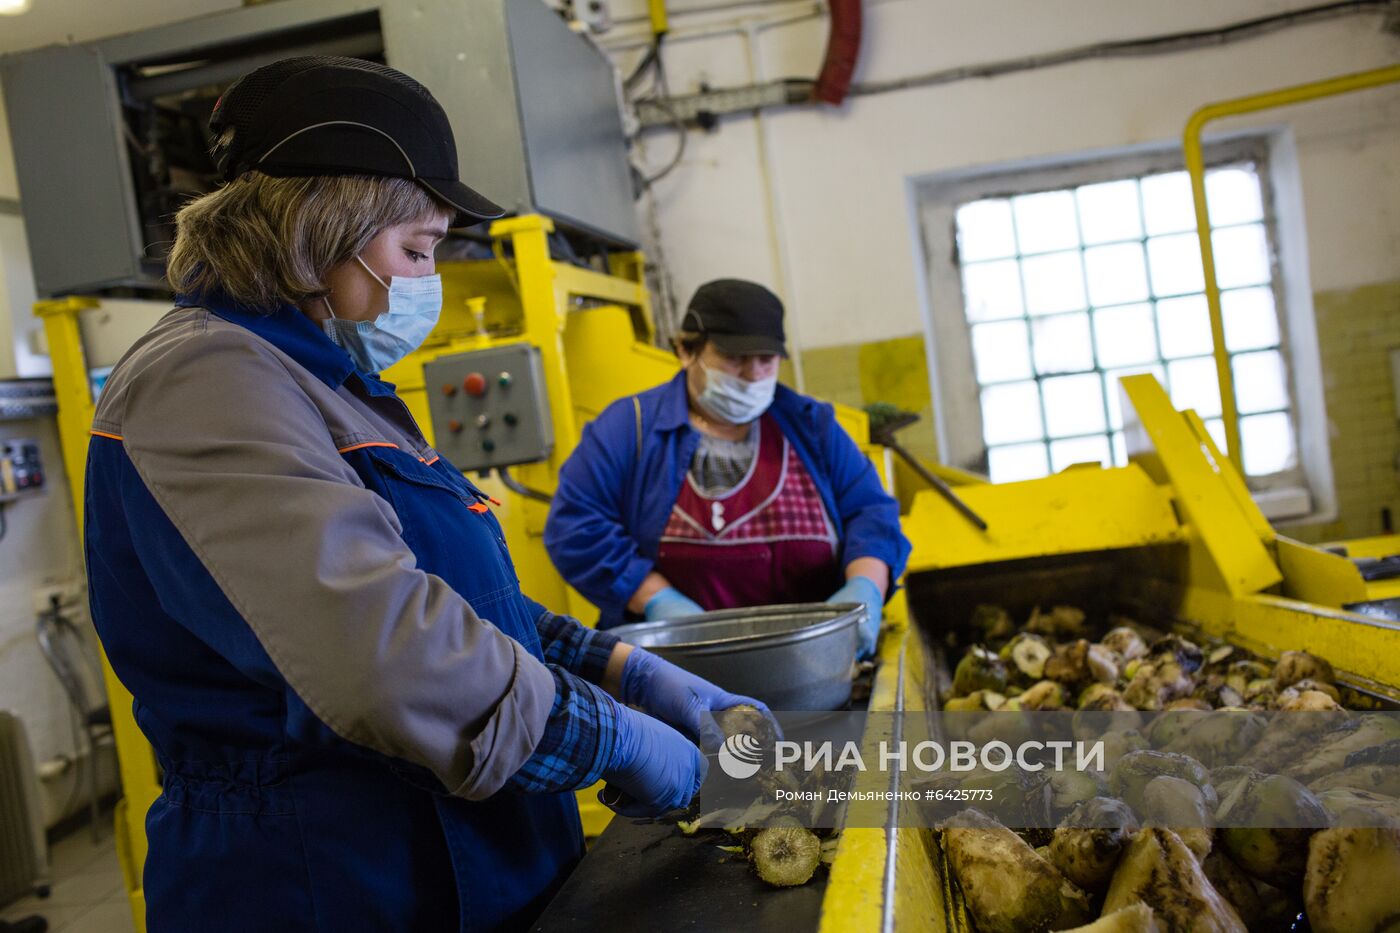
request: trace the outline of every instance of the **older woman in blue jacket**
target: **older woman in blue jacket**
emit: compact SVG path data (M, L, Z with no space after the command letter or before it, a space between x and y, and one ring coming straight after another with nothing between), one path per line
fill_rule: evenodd
M755 283L727 278L702 285L690 303L675 345L683 368L670 382L612 404L585 429L579 446L564 465L545 534L546 547L563 577L601 609L600 628L638 619L671 619L710 610L792 602L856 602L866 605L870 616L861 633L860 654L868 657L874 650L884 602L907 558L910 547L900 531L898 504L882 487L874 467L836 421L832 407L777 384L778 362L786 353L782 303L769 290Z

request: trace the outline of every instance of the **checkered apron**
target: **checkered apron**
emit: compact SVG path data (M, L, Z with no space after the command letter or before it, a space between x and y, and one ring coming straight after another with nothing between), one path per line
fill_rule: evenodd
M836 536L819 492L805 467L773 418L762 416L758 452L749 471L736 487L721 496L705 497L688 472L660 542L657 570L677 588L707 610L824 600L842 584Z

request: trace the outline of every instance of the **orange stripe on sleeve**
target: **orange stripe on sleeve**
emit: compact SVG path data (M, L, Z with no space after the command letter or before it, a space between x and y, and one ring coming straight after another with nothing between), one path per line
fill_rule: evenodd
M112 439L120 441L124 441L124 437L114 434L104 432L93 429L90 429L90 434L96 436Z
M343 454L359 449L375 447L383 447L395 449L399 449L398 445L388 442L367 442L353 445L337 449L338 452Z
M468 506L469 510L476 513L484 513L488 511L486 503L478 502Z

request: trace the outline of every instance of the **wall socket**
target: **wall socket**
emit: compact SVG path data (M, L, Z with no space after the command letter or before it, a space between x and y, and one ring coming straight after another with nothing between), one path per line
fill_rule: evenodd
M60 610L86 609L86 587L81 581L68 581L59 583L42 585L33 589L33 609L36 614L47 612L50 608L53 598L58 597Z

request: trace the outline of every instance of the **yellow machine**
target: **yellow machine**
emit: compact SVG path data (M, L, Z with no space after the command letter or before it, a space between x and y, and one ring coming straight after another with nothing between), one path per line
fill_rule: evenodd
M1241 477L1193 413L1175 411L1155 378L1145 375L1122 380L1137 421L1129 424L1131 463L1123 468L1080 467L1033 482L960 487L959 494L990 526L984 533L962 520L950 504L930 491L918 493L903 525L915 548L905 578L910 623L901 638L886 638L871 710L933 711L948 683L941 635L966 623L972 605L1001 603L1019 618L1033 606L1065 603L1130 614L1143 621L1222 639L1273 659L1283 650L1305 649L1332 661L1340 681L1379 701L1400 702L1400 623L1388 623L1342 607L1389 596L1394 583L1367 585L1350 560L1276 534L1250 498ZM934 834L890 812L883 827L844 830L822 909L822 932L887 929L943 931L971 929ZM1360 543L1368 553L1400 553L1400 535ZM898 776L871 771L865 790L884 790ZM867 734L867 758L873 758L884 734Z
M582 427L612 401L664 382L679 368L674 356L655 347L649 296L642 277L643 257L638 253L616 254L607 273L552 260L546 240L554 225L547 217L528 215L496 222L490 229L498 259L440 263L445 305L438 327L418 351L385 373L432 441L424 367L436 360L469 351L525 344L538 349L552 426L553 447L547 460L520 466L516 477L523 486L548 494L556 489L558 470L578 442ZM53 361L63 457L81 532L85 461L94 403L78 317L99 302L87 297L38 303ZM118 851L138 928L143 929L145 912L140 872L147 852L143 817L161 790L153 752L131 716L131 696L104 663L106 683L113 713L123 793L115 818ZM552 566L541 540L549 506L542 501L514 495L494 478L481 482L502 504L498 512L524 590L546 605L565 610L592 625L598 611L564 583ZM591 789L578 794L586 835L598 835L611 817ZM838 408L838 421L865 446L868 436L867 416L855 409Z
M1230 457L1220 450L1194 412L1177 412L1151 375L1123 379L1131 464L1122 468L1079 467L1039 480L1009 484L962 486L958 496L989 525L983 531L966 522L947 500L928 491L919 492L901 523L914 548L905 577L908 625L885 641L870 710L936 711L949 674L940 636L965 624L970 607L995 602L1022 616L1031 606L1067 603L1128 612L1147 622L1229 642L1268 658L1300 648L1330 660L1353 703L1400 704L1400 623L1344 607L1400 598L1400 579L1365 582L1351 559L1277 535L1250 496L1240 469L1239 438L1205 195L1201 132L1213 120L1400 82L1397 66L1208 105L1190 117L1183 139L1191 177ZM891 810L881 827L844 830L820 914L823 933L863 930L966 931L972 928L935 835ZM1400 554L1400 535L1343 542L1347 557L1372 558ZM898 776L861 775L858 790L885 791ZM865 735L865 755L873 756L884 734Z

